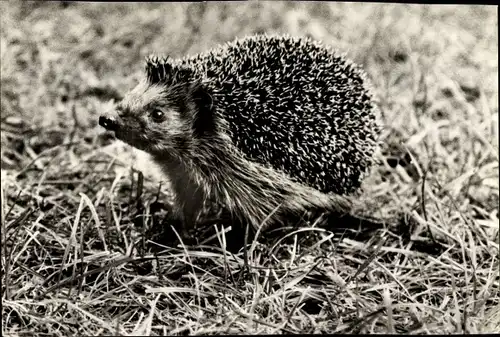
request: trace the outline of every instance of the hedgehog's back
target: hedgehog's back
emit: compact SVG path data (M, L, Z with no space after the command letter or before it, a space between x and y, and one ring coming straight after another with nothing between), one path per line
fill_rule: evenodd
M250 160L286 173L292 179L315 188L323 192L346 193L359 186L361 177L370 164L378 131L375 120L375 110L361 70L341 56L310 40L280 36L258 35L229 43L208 53L185 59L182 63L191 65L202 77L213 99L216 112L228 122L230 136L236 146Z

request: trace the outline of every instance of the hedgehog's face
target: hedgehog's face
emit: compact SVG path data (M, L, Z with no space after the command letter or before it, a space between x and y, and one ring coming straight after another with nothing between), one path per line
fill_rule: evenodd
M112 116L101 116L98 123L108 130L114 131L117 138L141 150L154 154L163 154L181 150L187 146L190 138L192 119L186 111L187 106L178 87L167 87L150 83L143 81L131 91L125 95L124 99L116 105L116 113Z
M210 94L203 87L200 80L191 68L172 66L166 58L148 57L146 61L146 78L125 96L123 100L117 104L115 116L99 118L99 124L109 130L115 132L117 138L137 148L155 155L183 155L199 140L204 137L210 137L214 134L215 128L212 112L212 102Z

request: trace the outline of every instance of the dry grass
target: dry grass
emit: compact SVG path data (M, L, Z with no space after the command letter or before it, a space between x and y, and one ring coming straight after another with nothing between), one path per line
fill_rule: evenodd
M2 2L1 59L1 173L2 335L44 334L53 336L111 334L318 333L388 332L393 333L471 333L500 331L498 188L498 55L497 17L493 6L442 6L280 2L205 4L139 4ZM339 48L364 66L373 81L380 100L385 125L383 151L360 196L370 214L387 218L403 210L415 225L408 241L389 233L364 243L347 239L334 244L325 232L307 239L298 235L274 247L258 244L250 253L251 270L243 268L242 254L229 255L216 243L209 247L162 247L152 243L146 231L166 215L167 189L158 189L157 174L125 146L108 138L96 124L97 116L133 84L142 68L142 58L153 51L177 56L200 51L243 34L264 31L281 31L299 35L307 34ZM130 171L130 162L144 173L144 179ZM423 253L419 246L442 247L438 251Z

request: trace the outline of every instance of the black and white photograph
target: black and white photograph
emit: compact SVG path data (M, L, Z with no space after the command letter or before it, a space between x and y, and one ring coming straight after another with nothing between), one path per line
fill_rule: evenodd
M1 172L1 335L6 336L127 336L318 334L500 334L498 50L498 5L313 1L207 1L189 2L9 1L0 2Z

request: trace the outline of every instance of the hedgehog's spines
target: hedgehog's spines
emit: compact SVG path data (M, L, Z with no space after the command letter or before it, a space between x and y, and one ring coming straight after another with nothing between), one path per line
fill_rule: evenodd
M167 71L160 71L160 63L159 58L158 56L153 54L146 57L146 62L145 69L148 82L152 84L160 83L165 78L166 72Z
M365 84L369 83L365 72L345 57L319 42L306 38L261 34L232 41L205 53L179 60L177 64L188 67L204 78L204 83L216 99L216 110L223 124L228 125L228 133L236 146L248 159L273 168L289 175L292 179L311 185L324 192L347 193L359 187L363 174L370 164L371 153L375 144L374 136L378 133L373 116L377 109L370 102L373 96ZM304 130L295 138L291 137L300 129Z
M176 79L176 73L180 71L173 68L169 61L169 56L161 57L157 55L153 54L146 57L146 67L145 65L146 75L147 79L150 84L159 84L168 85L174 84L174 80Z
M188 67L178 65L171 61L169 57L159 57L155 55L152 55L146 58L146 78L150 84L160 84L166 86L173 86L175 85L186 86L196 81L193 71Z

